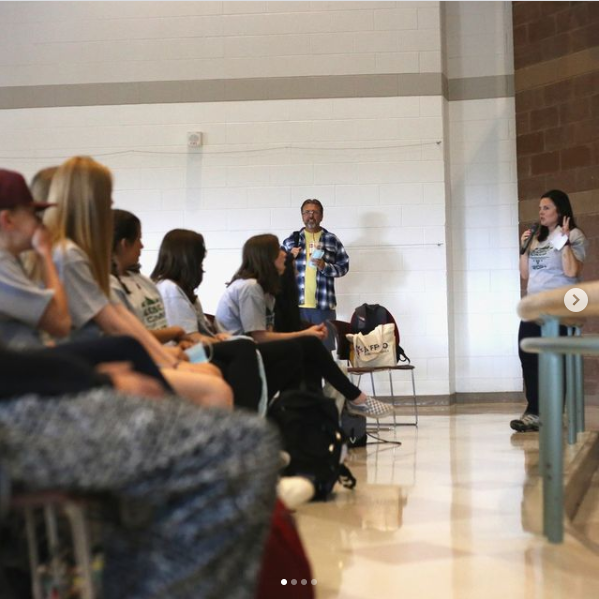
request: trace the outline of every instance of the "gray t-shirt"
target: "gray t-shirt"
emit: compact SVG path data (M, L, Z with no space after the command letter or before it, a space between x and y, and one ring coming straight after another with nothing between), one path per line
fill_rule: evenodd
M148 330L159 330L168 326L165 309L159 290L153 281L140 273L128 273L119 279L111 274L111 290L113 295L144 324Z
M269 294L265 294L263 289L256 279L238 279L229 285L220 300L216 312L216 318L218 327L228 331L234 335L250 333L256 331L272 331L274 324L274 310L275 298Z
M7 251L0 249L0 341L7 347L14 349L37 347L42 346L42 339L37 326L54 295L54 291L41 288L28 277L19 259Z
M557 251L552 244L552 240L561 236L561 228L559 225L550 236L541 243L534 241L529 256L529 276L527 288L527 294L533 294L575 284L580 281L580 277L570 277L566 276L563 269L562 256L563 248ZM588 242L580 229L576 228L571 231L569 237L573 254L581 262L585 261Z
M205 316L199 298L193 304L182 289L174 282L170 280L162 280L157 283L157 287L161 295L166 313L166 318L169 326L179 326L187 333L193 333L198 332L204 335L210 336L214 336L210 326Z
M57 244L53 251L53 259L67 295L69 306L69 311L72 319L73 329L70 339L92 338L101 336L102 332L92 319L111 302L102 291L93 276L89 259L84 251L68 239L64 244Z

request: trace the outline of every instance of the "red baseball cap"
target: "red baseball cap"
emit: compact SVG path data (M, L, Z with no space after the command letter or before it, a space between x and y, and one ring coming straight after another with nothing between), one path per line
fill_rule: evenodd
M55 204L44 202L35 202L27 184L23 176L17 172L0 169L0 210L12 209L20 206L27 207L32 206L37 210L42 210Z

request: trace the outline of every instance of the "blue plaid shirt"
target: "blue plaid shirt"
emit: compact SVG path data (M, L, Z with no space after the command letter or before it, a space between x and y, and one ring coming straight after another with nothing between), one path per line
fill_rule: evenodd
M349 257L339 239L332 233L321 227L320 245L324 251L323 259L325 263L323 270L316 270L316 305L318 309L327 310L334 310L336 306L336 300L334 284L334 279L345 275L349 270ZM302 228L299 234L299 243L300 251L296 259L297 279L299 290L299 305L303 304L305 300L306 245L305 228ZM288 252L296 246L293 234L283 241L282 248Z

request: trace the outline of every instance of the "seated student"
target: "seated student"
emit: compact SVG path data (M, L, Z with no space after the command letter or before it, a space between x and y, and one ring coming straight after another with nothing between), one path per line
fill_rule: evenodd
M73 338L96 338L105 333L111 335L129 335L137 339L161 368L163 374L179 395L204 405L213 405L215 398L220 398L216 405L229 409L232 405L232 391L222 379L218 370L210 365L194 365L182 360L180 353L169 352L125 309L110 300L109 278L111 253L112 223L111 205L112 181L109 170L89 158L76 156L60 166L52 179L49 200L57 205L51 219L53 247L53 259L69 298L69 309L73 325Z
M203 263L206 253L203 237L194 231L176 229L166 234L160 246L157 264L152 274L162 295L170 325L182 326L190 336L196 335L200 339L217 336L207 321L195 292L203 278ZM321 344L315 341L323 334L323 325L316 325L311 328L305 341L295 342L296 333L284 335L277 341L273 340L255 345L262 357L266 374L268 398L272 398L279 391L306 387L314 391L321 391L323 377L329 381L337 390L351 399L356 398L364 402L365 395L345 377ZM219 351L229 351L233 345L242 341L220 343L212 343L215 359L219 360ZM379 411L376 416L370 411L375 418L383 413Z
M216 318L220 327L235 334L247 334L261 343L279 340L293 340L301 353L305 376L311 388L319 386L323 377L347 399L347 407L350 412L368 417L379 418L392 413L393 407L366 395L356 386L351 383L338 367L322 343L317 342L326 336L325 324L314 325L300 331L278 332L273 330L275 297L280 287L280 278L285 268L286 252L280 250L277 236L265 234L252 237L244 244L242 252L242 264L233 277L217 307ZM279 371L272 376L281 376Z
M65 337L70 331L71 322L65 293L52 260L49 234L34 211L48 207L46 202L34 202L23 177L18 173L0 169L0 340L5 346L15 348L43 348L42 332L57 337ZM125 382L131 369L148 375L157 380L161 387L170 389L168 384L145 351L133 339L120 337L109 340L99 340L93 343L66 344L57 349L53 349L54 354L68 355L85 360L91 367L100 365L103 369L121 373L120 379ZM27 276L19 258L20 253L32 249L40 259L43 287L39 287ZM51 372L46 377L39 372L32 371L40 384L51 385ZM9 383L5 378L1 383L5 391Z
M112 599L132 599L222 597L253 599L264 541L270 523L279 458L277 436L265 420L246 414L200 409L173 396L160 401L116 393L112 387L122 390L111 376L100 375L86 363L59 354L58 350L15 352L0 348L0 443L3 465L10 474L14 487L24 491L60 490L97 495L99 501L114 500L144 507L145 520L130 528L108 510L97 513L108 520L102 522L104 559L103 594ZM160 390L142 384L129 389L159 398ZM48 373L51 389L40 388L40 380L30 372Z
M154 282L140 272L139 263L141 252L143 248L141 222L133 213L124 210L114 209L113 214L112 273L111 280L111 289L123 304L128 307L150 332L162 343L176 342L182 347L190 347L195 343L181 326L168 326L164 305L159 291Z
M56 337L65 337L70 331L71 323L66 296L52 260L52 248L48 232L35 212L49 207L47 203L35 203L23 177L16 172L0 169L0 337L6 345L14 348L27 347L37 347L42 345L41 331ZM41 265L41 276L43 287L36 286L26 274L19 254L32 249L39 258Z
M157 286L153 281L136 271L142 247L141 236L141 223L135 215L123 210L114 210L113 262L114 266L111 287L117 297L161 342L177 341L192 345L199 343L210 345L208 352L212 357L211 361L222 373L225 379L233 389L235 406L257 411L262 397L262 381L260 377L255 345L249 340L236 340L224 344L218 342L231 336L214 334L209 328L197 299L192 303L177 284L167 277L158 284L173 292L166 299L166 309ZM179 229L167 234L161 246L157 267L166 276L173 276L187 288L191 285L193 291L201 279L201 263L196 262L194 249L195 233L190 231L180 239ZM167 311L173 324L169 326ZM171 267L176 268L175 274L171 273ZM191 279L192 284L183 283ZM175 256L181 256L179 263ZM173 308L178 313L174 317ZM192 251L184 250L189 246Z

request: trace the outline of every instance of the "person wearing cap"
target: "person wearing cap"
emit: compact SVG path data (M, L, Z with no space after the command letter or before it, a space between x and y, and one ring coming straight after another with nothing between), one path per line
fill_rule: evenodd
M303 320L315 324L319 324L336 318L335 278L346 276L349 270L349 257L343 245L336 235L321 226L325 209L319 199L306 199L301 206L301 213L304 226L300 231L296 231L282 242L282 248L296 258L297 280L299 295L300 315ZM330 334L324 343L327 349L334 350L334 335Z
M44 202L35 202L22 175L13 171L0 169L0 339L5 346L15 349L42 346L41 331L45 332L54 337L61 338L69 335L71 324L66 294L52 259L52 247L49 234L37 213L51 205ZM20 254L32 249L39 258L42 287L33 282L27 275L20 260Z

